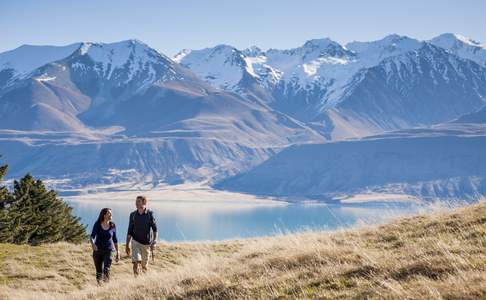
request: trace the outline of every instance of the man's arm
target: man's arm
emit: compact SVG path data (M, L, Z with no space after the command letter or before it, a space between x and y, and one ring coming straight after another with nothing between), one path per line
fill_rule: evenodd
M127 233L126 244L125 250L127 255L130 255L130 243L132 238L133 232L134 223L133 225L133 219L132 213L129 217L129 224Z
M153 231L153 238L151 244L152 245L154 246L156 244L157 240L157 231Z
M152 211L151 225L152 233L153 233L152 236L151 246L154 247L157 241L158 236L157 231L157 227L155 218Z

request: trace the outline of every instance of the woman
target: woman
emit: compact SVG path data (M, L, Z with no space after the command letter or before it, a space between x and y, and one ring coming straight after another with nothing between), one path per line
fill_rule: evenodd
M117 252L115 258L118 263L119 257L118 242L116 234L116 229L115 225L112 221L112 213L110 208L103 208L100 212L99 216L93 227L90 240L93 251L93 257L96 270L96 278L99 285L102 280L108 283L110 276L110 269L112 261L112 254L115 250Z

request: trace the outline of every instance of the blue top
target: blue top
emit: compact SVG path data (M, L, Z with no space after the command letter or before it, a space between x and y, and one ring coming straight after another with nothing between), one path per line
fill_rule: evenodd
M91 239L95 239L95 245L97 246L98 250L114 250L114 244L119 242L118 241L116 235L116 228L114 223L110 223L110 227L108 230L104 230L99 222L96 222L93 227L91 235Z

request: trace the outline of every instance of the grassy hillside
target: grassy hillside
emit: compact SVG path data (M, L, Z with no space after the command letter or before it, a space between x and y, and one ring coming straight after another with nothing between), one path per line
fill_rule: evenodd
M311 298L334 299L345 298L424 299L486 299L486 202L444 214L437 214L404 219L382 226L330 233L309 233L277 237L219 242L160 244L149 273L136 279L131 276L131 262L125 257L113 267L112 282L101 287L94 285L94 270L88 245L77 246L64 243L34 247L0 244L0 299L64 299L147 299L220 298L256 299L263 298Z

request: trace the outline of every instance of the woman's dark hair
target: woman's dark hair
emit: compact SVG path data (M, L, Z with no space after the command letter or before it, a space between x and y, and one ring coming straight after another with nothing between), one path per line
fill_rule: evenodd
M98 218L96 222L97 224L101 224L101 223L104 219L104 218L107 213L107 212L111 210L110 208L102 208L100 212ZM112 222L110 222L110 228L113 227L115 227L115 224Z

